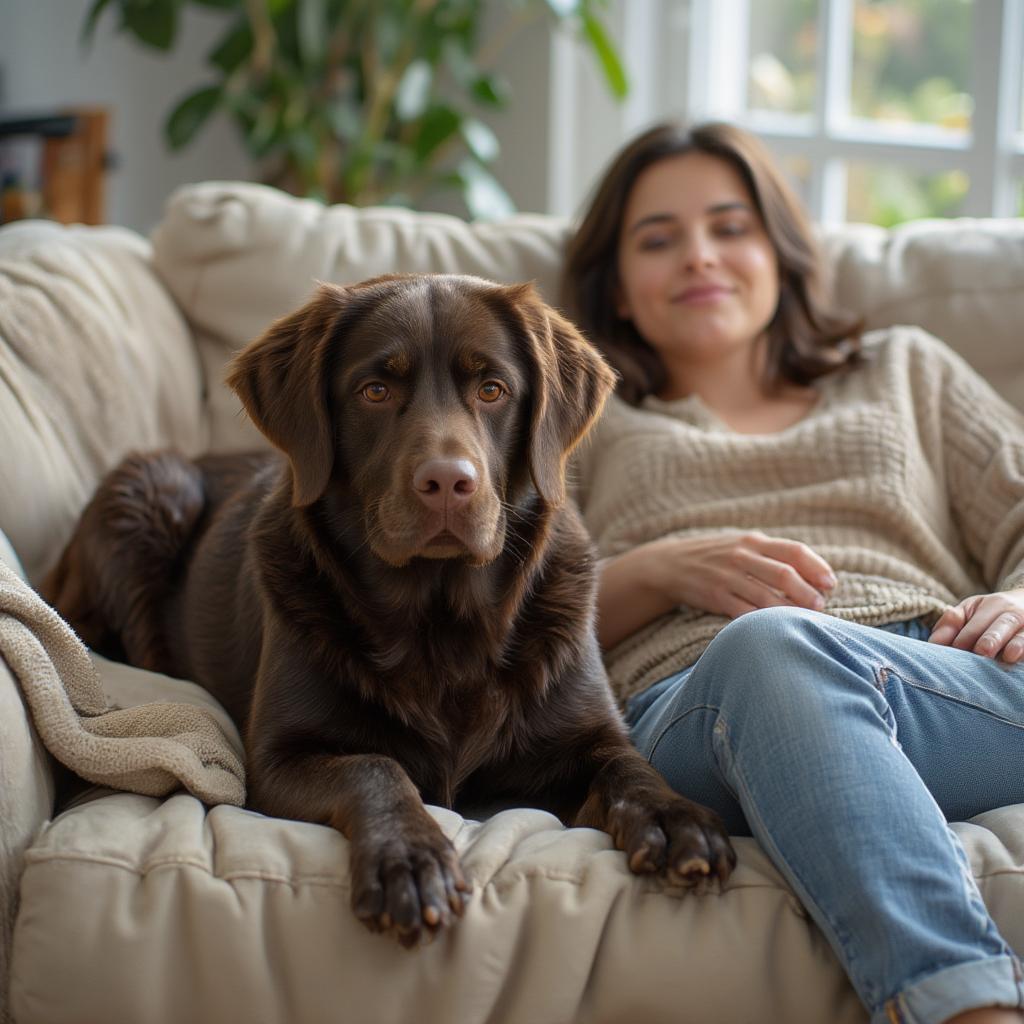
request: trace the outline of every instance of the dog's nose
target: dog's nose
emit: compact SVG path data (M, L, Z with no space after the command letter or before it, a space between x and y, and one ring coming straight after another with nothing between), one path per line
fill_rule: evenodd
M414 473L413 486L420 500L430 509L442 510L466 503L478 487L478 472L469 460L462 458L432 458L421 463Z

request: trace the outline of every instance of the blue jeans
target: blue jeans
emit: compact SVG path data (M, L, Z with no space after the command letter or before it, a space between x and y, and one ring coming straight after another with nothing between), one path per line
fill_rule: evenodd
M987 914L958 839L946 823L1024 800L1024 664L1012 667L971 653L923 642L929 631L919 620L873 629L797 608L769 608L748 613L727 624L693 666L650 687L626 705L633 741L677 791L718 811L732 834L753 834L794 889L831 944L875 1023L936 1024L963 1010L988 1005L1024 1007L1024 983L1020 963Z

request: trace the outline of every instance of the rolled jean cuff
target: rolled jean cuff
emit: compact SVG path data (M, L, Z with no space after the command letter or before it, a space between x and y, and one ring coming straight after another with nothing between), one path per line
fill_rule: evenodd
M940 970L915 982L898 995L881 1006L872 1016L871 1024L939 1024L958 1013L987 1006L1024 1008L1024 979L1020 962L1015 956L1007 955L960 964Z

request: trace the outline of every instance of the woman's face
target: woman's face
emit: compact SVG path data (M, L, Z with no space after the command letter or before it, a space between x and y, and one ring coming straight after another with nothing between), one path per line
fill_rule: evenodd
M640 173L627 200L619 239L617 309L662 356L672 382L679 384L697 363L716 362L748 353L771 321L779 299L778 260L761 218L738 171L727 161L698 152L663 159Z

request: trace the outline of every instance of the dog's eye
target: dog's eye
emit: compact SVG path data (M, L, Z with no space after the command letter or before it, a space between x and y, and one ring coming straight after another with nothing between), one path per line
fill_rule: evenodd
M384 384L377 382L373 382L364 386L361 390L361 394L371 403L379 403L385 401L390 395L389 389Z
M477 393L480 400L488 403L492 403L498 400L505 392L504 387L499 383L495 381L487 381L480 385Z

